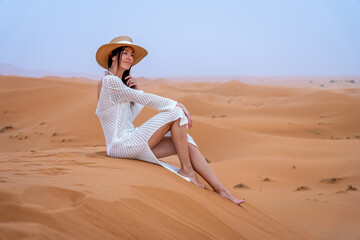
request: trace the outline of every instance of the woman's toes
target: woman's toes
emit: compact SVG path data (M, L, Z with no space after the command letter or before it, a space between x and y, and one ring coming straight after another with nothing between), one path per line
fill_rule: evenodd
M222 197L226 198L239 205L245 202L245 199L239 199L237 198L228 191L229 190L224 189L217 192L217 193L221 195Z

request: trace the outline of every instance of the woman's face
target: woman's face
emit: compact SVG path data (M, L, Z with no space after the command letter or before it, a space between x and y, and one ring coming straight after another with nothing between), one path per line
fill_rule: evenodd
M120 69L127 70L130 68L133 62L133 58L134 52L133 48L129 47L126 47L123 51L121 57L120 65ZM116 60L117 62L117 59Z

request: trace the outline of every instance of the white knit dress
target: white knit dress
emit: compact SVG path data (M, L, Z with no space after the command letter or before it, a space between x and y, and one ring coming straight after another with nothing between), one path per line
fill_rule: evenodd
M162 166L188 181L190 181L189 177L185 177L178 174L179 168L162 161L158 160L151 150L148 144L148 140L159 128L167 123L181 118L180 122L180 126L185 124L188 129L188 121L186 116L181 107L176 106L177 102L171 99L162 97L151 93L145 93L141 90L133 89L125 85L119 77L112 75L105 75L102 80L102 86L95 114L96 113L101 123L106 141L107 155L111 157L118 158L138 159ZM160 112L140 126L135 128L132 122L141 111L144 105L160 110ZM187 141L197 147L198 147L190 135L187 133ZM165 136L171 136L170 130Z

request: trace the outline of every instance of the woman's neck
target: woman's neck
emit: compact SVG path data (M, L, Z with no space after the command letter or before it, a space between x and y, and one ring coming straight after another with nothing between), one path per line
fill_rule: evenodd
M117 76L121 79L124 72L124 70L120 68L119 71L117 67L113 67L113 65L109 70L113 75Z

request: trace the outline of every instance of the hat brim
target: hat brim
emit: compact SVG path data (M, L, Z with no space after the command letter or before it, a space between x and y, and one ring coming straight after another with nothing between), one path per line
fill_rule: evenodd
M147 50L139 46L134 44L124 43L108 43L110 44L105 44L100 47L97 51L96 56L96 60L100 66L106 69L108 69L108 60L110 52L119 47L126 46L130 47L134 49L134 53L132 66L136 65L139 62L148 54Z

